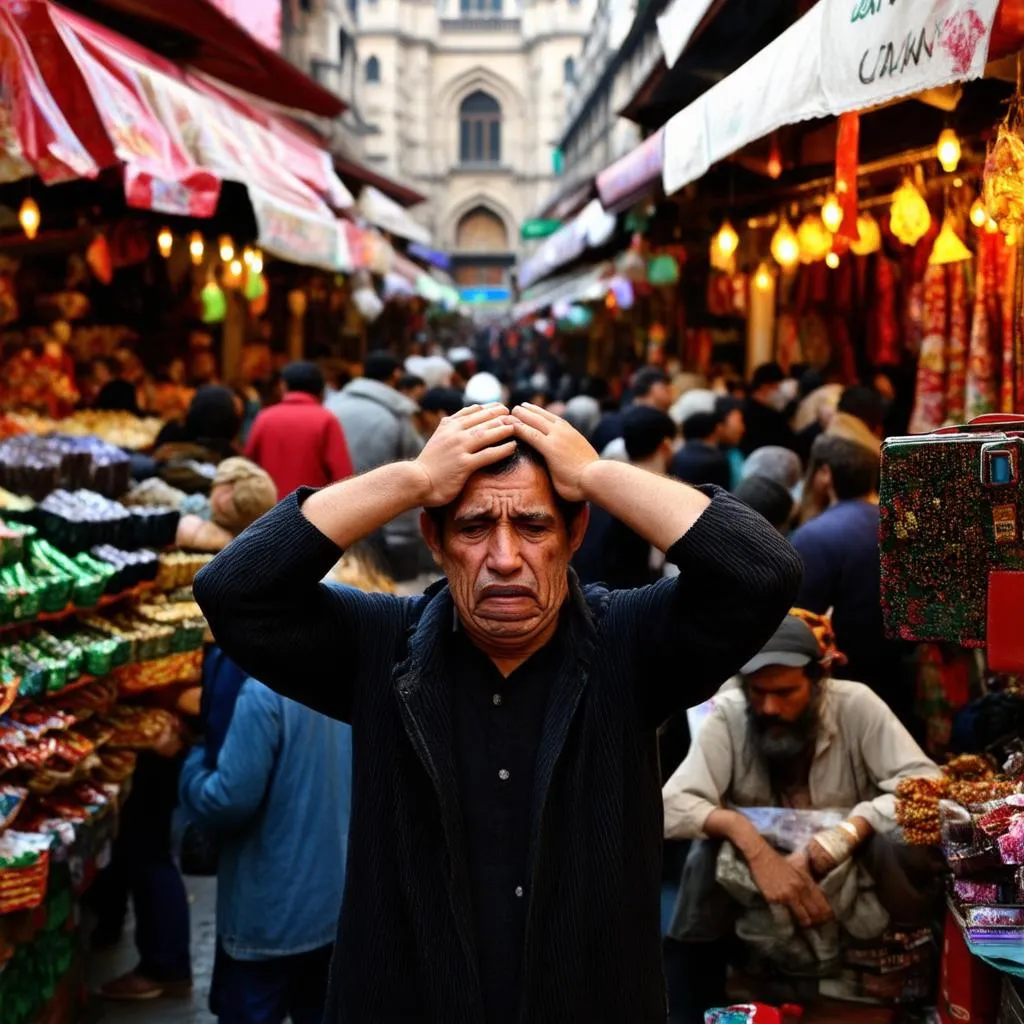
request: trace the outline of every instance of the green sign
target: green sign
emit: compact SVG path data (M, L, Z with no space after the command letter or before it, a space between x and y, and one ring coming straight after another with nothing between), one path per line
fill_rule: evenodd
M561 222L556 219L532 219L524 222L521 227L521 240L541 239L549 236L555 233L561 226Z
M559 148L555 148L552 153L552 171L555 176L561 176L564 171L564 152Z

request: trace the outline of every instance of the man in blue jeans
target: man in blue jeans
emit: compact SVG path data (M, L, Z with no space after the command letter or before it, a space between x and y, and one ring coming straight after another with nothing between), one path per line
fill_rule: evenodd
M278 695L253 678L244 681L222 745L211 767L200 747L191 752L181 772L180 797L187 814L220 838L217 910L217 950L209 1005L222 1024L281 1024L289 1016L294 1024L319 1024L323 1018L331 956L345 879L351 781L351 728Z

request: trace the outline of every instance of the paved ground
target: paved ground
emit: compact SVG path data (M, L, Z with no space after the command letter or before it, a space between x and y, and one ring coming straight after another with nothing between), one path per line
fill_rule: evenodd
M90 1018L103 1024L214 1024L216 1018L209 1013L207 1005L215 947L215 903L216 883L214 879L188 877L186 881L190 902L192 938L191 950L195 985L191 1000L165 1000L128 1005L107 1003L96 999ZM129 920L125 938L118 947L110 951L91 955L88 966L90 991L95 991L100 984L132 968L138 960L131 940L132 924Z

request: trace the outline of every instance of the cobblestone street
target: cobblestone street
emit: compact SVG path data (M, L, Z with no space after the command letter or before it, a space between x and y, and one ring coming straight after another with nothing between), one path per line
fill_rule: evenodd
M191 946L194 982L191 999L149 1001L131 1004L116 1004L93 998L89 1020L106 1024L212 1024L216 1018L208 1011L208 1000L215 950L216 879L186 877L185 882L189 893L192 937ZM138 959L132 940L133 924L129 919L123 940L114 949L90 955L88 967L89 992L95 993L99 985L131 969Z

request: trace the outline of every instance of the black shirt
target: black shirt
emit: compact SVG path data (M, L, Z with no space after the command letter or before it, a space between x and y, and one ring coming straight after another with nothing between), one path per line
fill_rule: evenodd
M745 425L745 433L740 448L745 457L757 449L768 446L777 446L796 451L798 446L796 436L790 427L787 415L752 398L748 398L744 404L743 412Z
M702 440L690 439L673 455L668 472L678 479L695 486L713 484L728 490L731 485L731 470L727 456L718 446Z
M451 667L455 753L474 913L475 931L487 1024L509 1024L518 1018L528 891L528 855L532 815L534 768L541 735L549 688L560 663L564 629L561 625L552 640L505 679L488 656L475 646L461 627L453 631Z
M589 525L583 541L571 563L583 584L602 583L611 589L631 589L655 582L662 574L650 566L652 545L624 523L599 506L591 505Z

